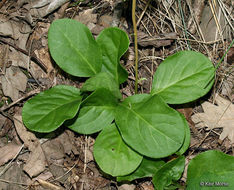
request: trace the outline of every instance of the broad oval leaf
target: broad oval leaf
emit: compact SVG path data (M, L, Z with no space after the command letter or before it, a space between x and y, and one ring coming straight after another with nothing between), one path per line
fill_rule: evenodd
M80 95L80 90L71 86L59 85L40 93L29 100L24 104L22 112L23 121L27 128L33 131L46 133L53 131L63 124L65 120L73 118L78 111L82 98Z
M166 189L172 185L175 185L172 183L178 180L179 180L184 170L185 163L185 159L184 156L181 156L177 158L171 161L170 161L161 167L155 174L152 181L155 187L155 189L159 190L163 190Z
M125 99L116 109L115 116L115 120L123 138L126 143L138 152L148 157L155 158L160 158L168 156L176 152L182 145L184 141L185 131L184 122L179 113L173 109L168 106L160 97L156 95L152 96L147 94L142 94L140 95L135 95Z
M102 72L86 80L84 84L81 89L81 91L94 91L101 88L107 89L116 97L120 99L122 98L122 96L119 90L119 85L115 79L109 74L105 72Z
M104 172L113 176L121 176L126 175L134 171L140 164L142 160L142 156L137 153L125 144L121 137L117 128L114 123L111 125L103 129L101 133L98 136L95 142L94 147L94 157L99 166Z
M101 49L103 62L102 71L110 73L119 84L125 82L128 76L128 74L126 70L120 65L120 59L122 55L126 52L129 46L129 39L126 33L118 28L112 27L104 29L98 36L96 40Z
M102 57L101 52L96 42L89 29L83 24L71 19L59 19L54 21L51 25L49 29L48 36L48 44L51 55L57 64L66 72L72 75L82 77L89 77L94 75L99 72L100 72L102 64Z
M160 95L164 101L170 104L180 104L190 102L199 98L207 93L211 88L214 82L214 78L215 70L211 62L207 57L200 53L192 51L181 51L177 53L170 56L163 61L158 68L154 76L151 93Z
M111 92L105 89L98 89L85 99L85 100L82 104L79 113L76 118L72 119L72 121L69 121L69 124L65 124L72 130L82 134L90 134L95 133L110 125L114 119L114 110L117 105L117 98L113 96Z
M165 162L159 159L152 159L144 157L139 167L132 173L126 176L123 176L117 177L117 181L130 181L141 178L149 177L153 177L154 174L163 166Z
M188 168L187 181L187 190L204 189L234 189L234 157L215 150L209 150L198 155L190 161Z

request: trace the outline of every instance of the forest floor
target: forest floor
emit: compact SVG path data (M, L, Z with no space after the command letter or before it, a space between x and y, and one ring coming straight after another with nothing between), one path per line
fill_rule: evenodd
M26 189L39 190L43 189L106 190L154 190L153 184L149 178L134 181L128 184L120 184L109 178L105 177L96 165L92 153L96 135L80 135L63 127L54 133L43 135L30 132L23 125L21 114L24 103L33 96L40 92L59 84L63 84L81 87L84 81L70 76L62 71L53 61L49 53L47 39L49 26L55 19L64 18L72 18L88 26L95 38L105 27L116 26L127 32L130 40L130 46L127 53L121 59L121 63L127 70L129 74L127 82L120 86L124 98L134 94L134 84L135 80L133 27L131 17L131 1L113 0L95 0L71 1L65 0L61 1L55 0L48 1L30 0L1 0L0 5L0 69L1 74L0 93L1 100L0 129L0 190L13 190ZM207 56L212 62L216 66L226 51L234 36L234 5L232 0L202 1L137 0L136 12L138 35L139 67L139 84L138 93L150 93L154 73L165 58L181 50L192 50L200 52ZM234 114L233 104L234 100L234 47L231 47L221 64L216 73L215 83L212 89L208 94L197 101L189 104L174 107L185 116L189 124L191 132L191 145L185 154L187 162L198 154L207 150L219 150L234 157L234 120L233 116L228 124L214 128L209 127L209 123L197 125L192 117L198 113L204 113L203 102L210 103L208 107L210 112L206 113L207 121L218 113L223 116L227 110ZM183 186L186 180L186 169L180 182ZM224 100L226 104L218 102L218 98Z

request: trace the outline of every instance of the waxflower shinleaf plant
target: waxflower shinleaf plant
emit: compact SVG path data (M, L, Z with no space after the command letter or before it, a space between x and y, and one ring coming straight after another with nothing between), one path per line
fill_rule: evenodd
M33 131L44 133L49 133L63 125L80 134L90 134L100 132L96 140L93 153L96 161L101 170L110 175L117 177L117 181L128 181L145 177L153 177L154 189L163 189L167 187L176 186L175 181L179 179L184 169L184 158L183 154L189 146L190 140L190 132L186 118L167 104L182 104L193 101L205 95L211 88L214 81L215 69L209 59L200 53L192 51L180 51L166 58L160 65L154 75L151 94L139 94L131 96L123 100L118 86L127 80L128 73L120 64L120 58L127 51L129 44L129 38L125 32L115 27L104 29L95 40L88 28L83 24L71 19L58 19L51 24L48 34L48 43L51 56L59 67L70 75L88 78L81 89L64 85L59 85L40 93L26 102L22 110L23 121L27 128ZM189 172L189 188L193 182L191 177L195 176L197 181L201 179L194 174L194 163L200 163L204 154L191 164ZM178 158L166 163L161 159L177 153ZM222 163L218 169L223 173ZM232 162L233 169L233 158L227 157ZM201 172L205 175L205 168ZM214 152L213 156L220 153ZM222 159L227 155L221 155ZM214 174L211 179L215 179Z

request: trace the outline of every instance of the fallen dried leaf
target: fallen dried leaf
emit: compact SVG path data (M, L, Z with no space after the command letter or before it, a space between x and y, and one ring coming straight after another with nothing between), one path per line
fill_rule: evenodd
M91 24L89 23L93 23L96 24L97 22L97 14L93 14L93 9L89 9L85 10L78 15L74 17L74 19L86 25Z
M9 20L2 18L0 18L0 35L2 36L13 37L14 32L12 26L10 22L7 21Z
M44 171L46 164L46 159L44 153L42 149L39 141L34 134L27 130L23 124L22 120L22 116L16 115L14 118L14 122L16 129L17 132L19 136L24 143L27 148L31 151L29 158L23 169L30 177L33 177L38 175L42 172Z
M22 148L22 145L19 145L13 142L11 142L9 143L4 146L0 148L0 156L1 154L0 161L0 166L4 164L15 157L19 152Z
M220 38L220 35L216 36L217 35L217 31L219 30L213 14L209 5L205 5L204 10L203 9L202 14L200 26L202 32L205 40L206 42L215 40ZM214 10L216 15L220 15L219 18L219 26L221 30L225 28L225 21L225 17L221 9L217 3L216 10ZM222 33L224 39L228 39L229 38L226 32L226 29L225 30L225 32Z
M33 3L29 3L30 6L27 7L30 11L31 16L39 17L43 17L47 15L55 10L70 0L44 0L42 1L38 0L33 2L34 5L31 8L31 4Z
M0 190L14 190L25 189L25 187L30 186L28 185L32 183L31 182L28 176L23 172L22 168L22 164L15 162L14 161L11 165L11 167L5 171L5 172L1 177L0 186ZM20 185L20 187L19 184L24 184L24 187ZM7 180L7 184L6 182Z
M36 181L40 179L42 180L46 180L45 181L53 177L52 173L50 172L44 172L46 173L41 173L40 175L35 178L32 179Z
M22 116L18 115L15 115L14 118L14 122L17 133L22 141L24 142L25 147L27 147L30 151L34 151L36 147L40 144L39 140L36 138L35 134L27 130L27 129L23 124L22 120Z
M6 120L6 117L5 117L1 115L0 116L0 128L1 130Z
M56 160L64 159L62 158L66 156L65 155L64 148L60 141L56 138L51 140L45 142L45 143L42 144L42 147L46 155L47 159L49 163L53 163L55 159Z
M31 178L38 175L45 170L46 164L46 159L44 155L44 153L40 145L38 145L30 155L28 161L27 159L27 163L24 165L23 169Z
M197 0L199 1L195 1L194 0L193 5L191 5L193 10L190 11L193 11L193 14L191 14L191 15L188 22L188 30L193 34L197 31L196 24L196 23L200 23L201 18L202 14L205 4L204 0Z
M9 96L13 101L16 101L19 97L19 91L25 91L27 82L27 78L23 72L17 67L12 67L14 66L7 68L6 71L5 76L3 76L1 77L2 83L2 89L5 96Z
M232 102L234 99L234 90L233 92L234 86L234 77L233 72L234 74L234 69L233 67L231 68L224 69L226 70L224 72L226 73L224 78L223 81L221 89L222 88L221 94L228 97Z
M102 15L98 20L98 25L103 26L105 28L110 27L112 22L112 16L108 15Z
M220 128L222 127L223 128L223 132L221 133L220 138L222 140L227 137L228 137L233 145L234 141L234 119L233 115L234 111L234 105L229 101L217 95L216 100L218 106L212 104L208 102L203 102L202 107L204 111L204 113L197 113L192 116L192 120L193 120L197 127L208 127L208 129Z
M148 181L141 184L140 185L141 189L144 190L154 190L153 184L148 182Z
M118 190L135 190L136 186L133 184L124 184L120 186L119 185Z

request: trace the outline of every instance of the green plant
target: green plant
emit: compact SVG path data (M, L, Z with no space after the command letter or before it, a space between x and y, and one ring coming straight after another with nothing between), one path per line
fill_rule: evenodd
M103 30L95 40L91 33L86 26L76 21L68 19L62 19L52 22L48 35L48 42L51 55L60 68L71 75L81 77L89 77L81 89L70 86L60 85L54 87L39 94L26 102L23 108L22 114L24 123L28 129L38 132L47 133L55 130L63 124L74 131L83 134L91 134L101 131L96 140L94 147L94 157L100 168L106 173L116 177L118 181L131 180L144 177L152 177L156 189L163 189L168 186L175 185L174 181L179 179L184 168L184 158L182 154L187 150L190 140L190 132L187 122L183 115L171 108L168 104L182 104L196 100L207 93L213 86L215 70L210 60L200 53L189 51L181 51L165 59L160 65L154 75L151 94L137 94L122 100L122 96L119 90L119 85L127 80L128 73L119 63L121 56L128 50L129 40L125 32L117 28L108 28ZM178 158L165 164L161 159L173 154L178 154ZM160 183L156 182L158 177L162 177L164 181Z

